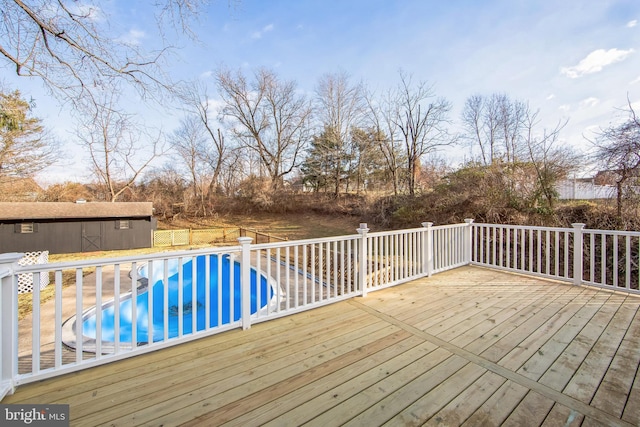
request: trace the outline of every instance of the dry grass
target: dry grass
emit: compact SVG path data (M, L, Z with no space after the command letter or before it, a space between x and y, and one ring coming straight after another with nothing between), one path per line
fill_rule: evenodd
M309 212L307 213L288 213L280 214L262 213L247 215L238 214L221 216L214 218L203 218L193 221L183 219L175 220L165 224L159 224L159 228L169 229L186 228L231 227L243 227L257 230L264 233L291 240L355 234L360 222L357 217L345 215L325 215Z

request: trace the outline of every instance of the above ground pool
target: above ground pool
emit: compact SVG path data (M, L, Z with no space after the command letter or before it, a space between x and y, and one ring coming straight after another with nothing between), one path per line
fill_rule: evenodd
M209 289L209 328L230 323L232 314L234 322L241 318L240 263L233 262L233 288L231 284L231 264L228 256L223 256L220 264L218 255L204 255L196 257L196 302L193 304L193 273L192 258L187 258L182 264L182 293L179 288L179 262L176 258L166 261L158 260L151 263L151 278L146 264L138 270L138 277L146 278L152 289L152 336L154 342L165 340L165 319L168 325L167 338L179 337L179 327L182 322L182 334L191 334L193 327L193 318L195 314L197 331L204 330L206 326L206 309L207 285ZM132 344L133 322L131 292L122 296L118 302L112 300L103 304L101 317L102 343L107 346L115 342L115 306L119 305L119 340L122 345ZM139 288L136 299L135 327L137 344L149 343L149 288L144 286ZM266 277L260 276L258 293L257 271L251 269L251 313L253 314L268 304L275 294ZM83 313L82 328L84 350L91 351L96 338L96 306ZM74 348L77 338L65 339L71 331L76 332L75 316L66 321L68 331L63 338L64 343ZM206 262L209 262L209 280L206 284ZM168 313L164 312L166 293L168 300ZM165 293L165 269L167 274L167 289ZM261 298L258 305L258 294Z

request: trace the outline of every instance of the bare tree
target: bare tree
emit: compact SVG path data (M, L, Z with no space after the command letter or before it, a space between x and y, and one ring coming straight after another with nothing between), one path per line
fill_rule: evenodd
M144 195L146 201L152 201L156 216L166 219L171 219L181 212L188 186L188 184L183 175L177 169L174 163L169 163L157 169L152 169L143 177L143 181L138 187Z
M192 114L197 120L204 133L204 144L201 151L201 159L210 169L210 179L208 185L208 194L210 195L214 193L219 182L219 178L224 164L230 150L220 126L216 126L216 118L220 112L212 108L212 103L206 85L199 83L192 83L187 87L182 96L186 111Z
M325 148L333 161L333 173L334 195L338 195L344 177L345 185L345 191L348 191L350 176L354 167L353 160L357 158L357 146L351 143L355 140L351 136L352 129L360 126L366 107L361 84L352 85L349 81L349 76L344 72L321 75L316 88L316 99L318 116L325 130L325 139L330 142ZM347 170L343 177L343 165L346 165Z
M311 106L308 100L296 90L295 81L281 81L273 71L266 69L256 71L250 83L241 72L233 73L227 70L222 69L217 72L216 79L220 95L225 105L222 112L224 118L231 121L230 125L235 136L242 142L243 146L256 153L271 182L271 189L276 190L281 187L283 178L299 165L301 152L308 140L311 111Z
M190 177L192 193L193 198L198 201L198 206L195 213L206 216L207 212L207 208L205 204L205 194L203 182L206 178L207 174L206 164L203 160L203 156L205 141L200 122L195 116L190 115L182 119L178 129L176 129L170 139L171 146L176 153L182 164L186 169Z
M567 176L570 172L577 169L580 164L580 157L571 146L558 146L560 132L566 125L566 121L558 123L553 129L538 131L539 125L538 112L532 113L528 110L523 120L524 136L529 161L535 170L537 183L534 196L536 200L542 198L550 209L554 209L554 203L558 196L556 189L556 183Z
M158 34L154 39L154 51L147 52L142 49L142 45L128 39L122 34L113 34L111 28L117 26L105 12L101 2L94 0L80 2L69 0L35 0L27 2L20 0L0 0L0 55L6 63L14 66L17 76L39 77L51 91L66 100L76 101L107 89L116 81L126 81L143 94L170 87L163 71L163 60L166 51L171 49L163 35L169 21L178 32L188 33L189 22L197 16L208 0L166 0L157 2L154 6L158 23Z
M532 113L529 108L528 104L522 101L509 99L505 94L500 94L492 97L493 102L497 104L497 121L500 126L499 136L504 148L505 157L507 162L515 163L519 157L523 155L524 147L521 138L521 133L531 128L537 121L536 117L538 113Z
M240 183L250 175L247 171L245 153L239 147L235 147L230 149L222 166L220 177L220 185L224 195L228 197L232 196L236 192L240 185Z
M422 157L438 148L453 144L455 139L449 135L446 126L449 122L449 113L451 109L451 104L443 98L439 98L429 101L435 97L433 87L424 82L419 82L414 85L411 76L401 71L400 76L400 83L397 90L399 107L396 123L401 133L406 154L407 188L410 195L415 195L416 185Z
M378 137L376 143L384 159L384 164L391 181L394 195L398 195L399 191L400 173L403 163L405 163L401 143L399 136L399 130L396 124L399 118L399 104L396 92L389 90L381 97L376 99L373 93L367 93L366 98L368 109L368 117L372 127Z
M465 132L466 139L472 146L479 148L481 159L484 165L488 165L499 159L512 163L517 161L519 157L526 156L526 143L521 137L523 132L526 132L526 117L531 114L528 105L524 102L510 99L506 94L495 93L488 97L480 95L473 95L467 99L462 114L462 122Z
M617 200L617 214L620 220L622 217L623 199L625 195L630 195L634 190L640 176L640 120L630 102L628 100L628 119L621 124L613 125L601 130L596 140L595 160L607 171L613 173L615 177Z
M163 153L160 135L154 137L144 132L142 125L135 123L132 117L115 108L117 104L116 94L103 94L104 99L100 102L101 108L97 108L91 101L84 111L84 120L79 124L76 134L81 145L88 154L93 175L104 188L111 201L115 202L124 191L131 188L134 183L151 163L155 159Z

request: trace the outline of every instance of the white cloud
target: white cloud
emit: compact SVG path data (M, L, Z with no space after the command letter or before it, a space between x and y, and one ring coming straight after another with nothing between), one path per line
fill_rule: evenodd
M555 98L555 94L551 93L553 94L549 94L546 98L546 100L551 100Z
M261 39L264 34L273 30L274 29L274 25L272 24L268 24L260 30L252 33L251 36L254 39Z
M640 76L639 76L633 80L628 84L632 85L635 84L640 83Z
M590 97L585 99L580 102L580 107L582 108L593 107L599 104L599 99L594 97Z
M578 78L584 75L599 72L606 66L625 60L634 51L633 49L623 50L615 48L609 50L599 49L590 53L575 66L561 68L561 73L572 79Z
M140 45L142 40L146 37L146 33L143 31L135 29L131 29L129 32L119 38L118 41L133 46Z
M223 107L226 105L222 100L210 98L208 99L207 100L207 104L210 109L214 111L219 111L223 109Z
M629 28L632 28L636 26L638 24L638 20L634 20L636 19L630 21L625 25Z
M560 106L559 109L560 110L564 112L567 112L571 110L571 108L569 104L564 104Z

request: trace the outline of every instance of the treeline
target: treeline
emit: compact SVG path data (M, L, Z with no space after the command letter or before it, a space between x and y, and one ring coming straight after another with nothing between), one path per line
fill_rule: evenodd
M183 85L173 92L183 114L178 128L168 133L151 131L121 109L118 92L103 94L104 99L93 97L89 106L76 105L78 117L77 142L87 153L92 185L72 183L52 185L41 198L48 200L152 200L158 215L167 219L174 216L207 217L229 209L289 211L305 205L310 209L324 209L322 203L390 225L419 217L446 222L465 215L493 222L513 219L512 211L548 219L554 215L557 200L556 183L587 163L598 164L617 190L617 221L620 227L636 198L640 160L640 124L630 103L628 121L601 130L589 159L560 141L565 122L559 122L551 129L541 126L538 110L505 94L470 95L458 120L451 116L451 103L435 94L434 87L401 71L396 86L377 93L343 73L327 74L319 79L312 95L300 91L294 81L283 79L272 70L260 69L251 74L220 68L209 80ZM0 96L0 182L7 177L30 176L56 162L56 151L40 120L33 118L33 104L22 99L19 92L8 92ZM469 151L471 160L454 170L438 153L448 145Z
M609 200L599 201L555 201L553 208L545 205L546 197L535 191L533 166L525 163L515 164L496 163L489 165L471 163L454 171L438 170L429 179L431 190L414 196L366 192L335 195L331 193L301 191L302 187L289 186L271 194L267 179L249 179L241 184L243 191L231 196L220 194L210 199L207 209L215 215L260 213L285 214L302 214L310 212L330 216L348 216L354 218L354 223L366 222L378 229L392 229L406 227L419 227L422 222L429 221L437 225L462 222L469 217L478 222L569 227L573 223L579 222L587 224L587 228L606 229L640 230L640 204L638 199L626 194L621 217L617 215L616 205ZM122 201L152 201L157 218L169 222L174 219L202 220L202 216L197 213L199 205L191 204L189 182L180 176L159 175L135 185L122 194ZM68 183L51 185L38 199L42 201L104 200L106 196L96 186Z

